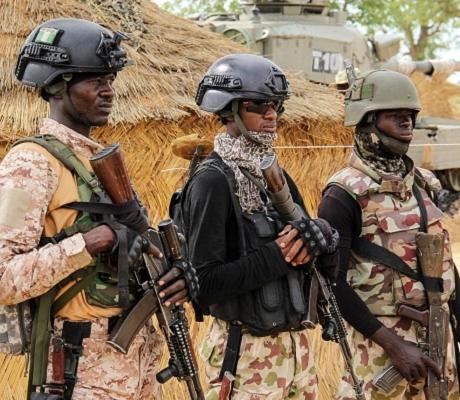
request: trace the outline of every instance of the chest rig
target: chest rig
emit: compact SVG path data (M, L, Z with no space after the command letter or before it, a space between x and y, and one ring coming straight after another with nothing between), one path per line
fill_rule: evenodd
M453 293L455 285L452 255L447 235L444 245L443 272L441 281L429 281L427 277L422 276L418 264L415 239L418 232L443 233L443 227L441 222L442 212L436 207L429 193L433 183L431 175L420 170L413 170L400 180L388 180L375 176L375 172L352 158L352 165L336 174L328 183L342 188L355 199L361 209L362 225L360 237L353 238L351 259L347 277L349 283L375 316L395 316L400 303L419 308L426 307L426 285L436 285L442 293L443 302L447 302Z
M296 269L295 272L267 284L257 289L235 297L221 303L210 306L208 311L213 316L244 328L252 334L258 336L266 336L285 331L303 329L301 322L305 320L307 309L305 296L308 278L304 271ZM237 254L231 254L230 258L234 260L247 255L258 248L275 239L280 228L278 214L273 210L251 213L243 213L236 195L236 182L232 171L215 153L198 167L194 175L197 175L209 168L213 168L223 175L227 182L232 199L233 209L237 227Z
M55 313L60 309L80 291L84 289L86 300L91 305L105 308L118 307L118 281L116 268L111 266L111 261L108 255L104 254L96 257L94 261L87 267L72 274L58 285L61 287L72 281L79 281L54 301L52 312ZM110 201L94 173L88 170L69 147L52 135L42 135L23 139L17 143L30 142L40 145L63 164L75 176L79 198L81 202L89 202L89 201L106 203ZM101 218L83 210L78 215L75 223L63 229L52 237L41 237L40 246L50 243L55 244L77 233L85 233L101 224ZM134 277L129 277L132 289L129 298L131 304L136 298L134 287Z
M49 344L52 330L51 320L70 300L83 290L88 304L105 308L118 307L119 292L116 268L111 267L109 255L100 255L88 266L72 274L46 293L36 299L21 304L25 309L24 315L34 314L32 323L25 321L22 336L27 339L22 342L22 352L31 354L28 391L33 387L44 387L46 380ZM83 202L109 202L108 198L94 174L86 168L69 147L52 135L43 135L21 139L16 144L27 142L34 143L44 148L67 168L71 171L76 180L79 199ZM77 233L85 233L103 223L102 218L85 211L78 213L75 223L63 229L52 237L41 237L40 247L51 243L55 244ZM134 276L129 276L129 303L133 304L139 291ZM57 292L70 282L76 282L56 299ZM30 313L30 307L34 312Z

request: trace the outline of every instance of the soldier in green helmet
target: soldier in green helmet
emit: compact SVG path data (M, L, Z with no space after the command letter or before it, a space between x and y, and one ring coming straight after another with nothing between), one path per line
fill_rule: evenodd
M406 155L412 138L416 118L420 105L416 89L409 78L400 73L383 70L376 70L353 78L345 97L345 126L355 126L355 137L349 165L330 178L319 207L319 216L327 220L340 233L340 272L335 292L343 315L349 324L355 371L363 382L366 399L458 399L459 393L455 354L460 332L456 326L447 322L435 331L429 317L432 309L427 294L436 291L443 312L451 317L460 317L460 301L454 299L455 289L460 287L458 274L453 261L449 240L441 221L442 213L436 205L436 193L440 188L440 183L430 171L414 167L412 160ZM438 264L440 273L435 285L428 279L422 266L418 239L424 234L442 238L439 246L444 252ZM434 342L433 335L442 331L446 340L438 342L444 362L438 364L427 350L427 343ZM349 375L344 373L335 399L355 399ZM442 394L437 397L430 396L428 375L434 377ZM383 384L381 378L391 365L394 372L393 378Z

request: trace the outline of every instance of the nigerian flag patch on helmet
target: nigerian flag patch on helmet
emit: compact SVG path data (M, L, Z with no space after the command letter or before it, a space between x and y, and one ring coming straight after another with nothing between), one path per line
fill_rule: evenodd
M54 41L55 41L59 31L58 29L46 27L42 27L38 32L36 37L34 41L37 42L50 45L53 45Z

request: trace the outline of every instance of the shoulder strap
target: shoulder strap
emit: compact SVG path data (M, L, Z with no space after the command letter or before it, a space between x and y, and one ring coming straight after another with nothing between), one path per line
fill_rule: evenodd
M365 257L384 265L405 275L414 280L419 281L420 279L418 272L409 267L410 266L394 253L382 246L373 243L360 237L353 237L351 247L354 252L363 257Z
M247 255L247 247L245 238L241 207L237 198L235 194L235 187L236 183L234 179L233 173L230 169L220 158L214 157L210 157L200 164L196 169L193 174L190 178L186 185L186 187L195 175L207 168L213 168L219 172L225 177L230 191L231 199L237 222L237 224L240 234L240 247L242 255Z
M37 144L44 148L57 159L64 164L65 167L73 173L81 178L91 189L95 193L102 192L98 181L95 177L83 164L69 147L57 138L51 135L38 135L40 136L27 137L19 140L13 145L30 142Z

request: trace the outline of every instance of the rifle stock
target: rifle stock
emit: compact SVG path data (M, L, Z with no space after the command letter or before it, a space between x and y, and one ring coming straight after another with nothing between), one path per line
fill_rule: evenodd
M422 344L427 355L438 365L443 374L440 379L429 367L424 392L427 400L448 400L448 383L445 374L445 368L447 353L447 343L449 323L449 316L447 311L443 308L441 298L441 288L437 288L435 283L437 279L442 279L442 272L444 241L444 234L430 234L419 232L416 237L416 245L419 264L423 274L429 309L428 311L420 311L406 305L401 305L398 309L398 315L417 322L427 330L426 343ZM390 365L373 378L373 384L384 392L389 393L404 379L397 369L392 365Z
M432 370L428 368L428 374L425 389L425 395L428 400L447 400L448 396L448 384L446 376L446 367L449 318L448 312L443 308L441 296L443 288L430 283L430 280L442 280L443 264L443 257L445 234L431 234L419 232L416 237L416 242L417 254L419 262L424 278L429 308L429 320L427 340L428 355L438 366L441 370L441 376L439 379Z

